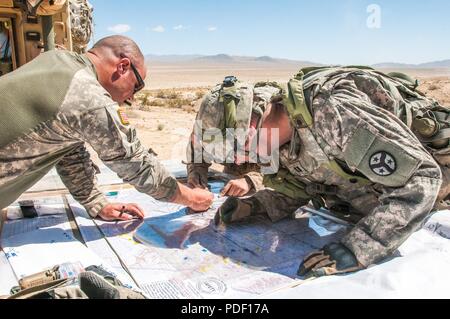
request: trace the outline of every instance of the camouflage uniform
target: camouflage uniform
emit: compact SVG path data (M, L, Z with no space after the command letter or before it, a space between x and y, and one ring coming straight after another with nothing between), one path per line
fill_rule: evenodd
M2 98L2 115L0 122L0 209L10 204L55 166L62 180L76 200L83 204L91 216L95 217L108 202L96 184L97 169L91 160L84 144L88 143L96 151L103 162L126 182L131 184L140 191L161 200L169 200L174 196L177 189L177 182L164 168L155 157L144 149L136 135L135 129L130 126L122 111L103 87L99 84L93 64L85 56L65 51L53 51L43 54L28 64L0 79L0 94Z
M93 33L93 8L88 0L69 0L69 4L71 24L72 39L73 45L73 50L78 53L85 53Z
M236 98L238 101L237 106L236 125L230 125L227 123L224 104L221 98L222 90L222 85L218 85L209 93L204 97L198 114L196 119L197 123L201 122L202 130L198 129L202 133L209 129L218 129L223 132L228 128L236 129L243 128L247 129L252 112L256 110L264 111L274 95L280 91L276 83L258 83L254 85L239 82L236 86L237 91ZM209 154L205 151L199 143L193 146L190 142L187 149L188 167L188 176L196 174L201 177L204 182L207 178L208 170L214 159L208 159ZM254 190L258 191L263 189L263 179L258 164L246 163L241 165L237 165L233 163L217 163L224 165L224 172L239 178L246 178ZM202 158L198 158L194 159L194 151L197 147L197 154L203 154Z
M289 145L283 146L280 151L281 174L277 177L281 187L293 182L303 186L303 190L290 197L267 189L256 194L260 209L264 210L274 222L289 215L312 199L323 201L329 209L344 212L360 222L342 239L342 244L352 251L360 263L367 266L380 261L394 252L412 233L418 229L435 204L442 182L440 167L414 134L400 119L403 115L401 109L407 103L414 109L428 107L435 102L429 99L409 96L399 90L401 83L373 71L354 69L337 69L321 72L304 80L307 106L313 118L313 125L305 128L297 128ZM330 161L336 161L344 171L355 177L347 178L330 168Z

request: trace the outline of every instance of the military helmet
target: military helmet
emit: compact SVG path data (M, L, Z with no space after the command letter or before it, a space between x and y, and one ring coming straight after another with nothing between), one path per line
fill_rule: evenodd
M259 129L262 123L263 114L271 102L273 97L280 94L281 89L275 82L263 82L252 84L241 82L234 76L227 76L222 83L218 85L204 97L197 119L202 125L202 131L220 129L225 140L231 143L232 141L226 139L229 135L229 129L234 129L234 137L235 147L230 145L226 145L225 149L231 151L243 147L245 142L243 136L248 139L250 128ZM211 145L216 140L202 140L198 141L203 148ZM252 118L258 119L252 122ZM257 114L257 118L252 116ZM226 154L227 159L229 154Z
M233 76L227 76L224 81L213 89L204 97L197 119L202 121L204 129L219 128L224 131L226 129L242 129L247 130L250 126L252 115L256 114L261 118L274 97L281 94L282 89L276 82L260 82L253 84L242 82Z

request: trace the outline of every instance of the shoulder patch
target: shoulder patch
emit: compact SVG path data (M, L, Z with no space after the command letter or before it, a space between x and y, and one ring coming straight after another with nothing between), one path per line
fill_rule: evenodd
M130 125L130 122L128 116L123 108L119 108L118 111L118 116L120 120L121 124L125 126Z
M389 153L384 151L379 151L381 152L377 152L370 157L369 167L376 175L383 176L389 176L395 173L397 169L397 163L395 157Z
M407 150L383 136L372 132L363 126L360 126L345 147L344 154L345 159L349 167L360 172L373 182L381 184L390 187L401 187L406 185L417 169L421 165L422 161L408 153Z

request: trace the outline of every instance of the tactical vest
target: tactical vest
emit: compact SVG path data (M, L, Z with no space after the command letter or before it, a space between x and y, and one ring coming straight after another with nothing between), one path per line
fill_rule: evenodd
M294 128L302 138L308 140L308 144L312 144L315 152L315 159L320 159L320 166L326 167L342 178L354 184L357 183L362 186L372 184L370 180L358 174L349 173L345 163L339 163L335 160L330 160L323 150L324 146L317 141L311 130L313 123L312 111L307 106L311 106L314 98L322 86L341 68L326 67L302 69L295 78L289 81L281 96L271 103L281 103L286 109ZM408 104L403 104L404 110L399 110L399 114L406 114L404 121L410 127L441 166L444 173L448 175L450 156L450 126L449 122L450 116L450 110L441 107L437 104L428 110L415 110L407 108ZM311 199L318 206L324 206L322 195L335 195L337 190L334 186L301 183L289 170L283 168L277 174L264 176L264 185L295 199ZM401 73L392 73L386 76L397 84L396 88L403 93L418 98L423 98L422 94L416 91L418 82ZM385 76L385 75L367 67L350 66L346 69L370 70ZM443 192L441 200L447 195Z

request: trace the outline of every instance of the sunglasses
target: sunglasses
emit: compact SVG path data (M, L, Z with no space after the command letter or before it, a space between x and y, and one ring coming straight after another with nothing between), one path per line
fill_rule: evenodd
M130 63L130 65L134 73L137 80L137 83L135 84L134 93L132 94L135 94L141 90L145 87L145 83L133 63Z
M134 93L132 94L135 94L141 90L145 87L145 83L134 64L132 63L130 58L123 54L120 54L121 59L122 58L126 58L130 60L130 65L133 72L137 80L137 83L135 84Z

